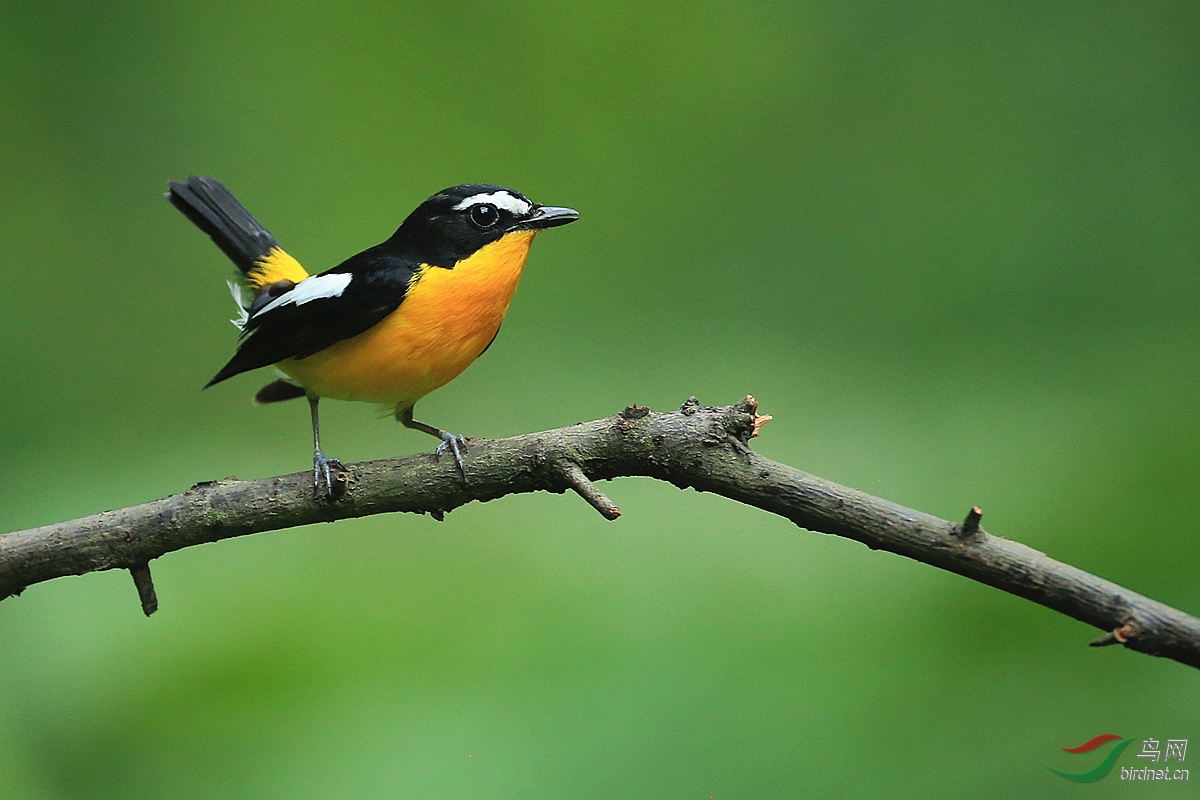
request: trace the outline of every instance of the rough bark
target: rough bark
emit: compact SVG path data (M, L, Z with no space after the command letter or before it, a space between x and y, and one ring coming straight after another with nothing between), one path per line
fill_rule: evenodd
M315 493L310 471L255 481L208 481L164 499L57 524L0 535L0 598L18 594L29 585L62 576L116 568L131 570L147 615L157 607L148 565L152 559L185 547L227 538L313 523L399 511L442 515L468 502L492 500L515 492L574 490L609 520L622 513L592 482L626 476L646 476L717 494L782 516L807 529L842 536L954 572L1038 603L1106 631L1092 645L1117 644L1200 668L1200 619L1051 558L1024 545L989 534L980 527L982 512L972 507L963 523L953 523L822 479L756 454L747 445L767 417L759 416L754 398L748 397L733 407L703 407L693 398L675 412L658 413L634 406L610 418L499 440L471 440L462 476L452 460L420 455L351 465L335 484L341 495L336 501Z

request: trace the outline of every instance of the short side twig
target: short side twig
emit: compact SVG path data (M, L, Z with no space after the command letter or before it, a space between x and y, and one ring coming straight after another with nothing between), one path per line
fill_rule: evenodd
M158 602L148 563L143 563L130 567L130 572L137 590L142 609L146 617L151 615L158 609Z
M571 488L591 505L603 516L609 520L614 520L621 515L620 509L601 491L591 482L575 462L568 460L561 460L557 462L557 467L561 475Z

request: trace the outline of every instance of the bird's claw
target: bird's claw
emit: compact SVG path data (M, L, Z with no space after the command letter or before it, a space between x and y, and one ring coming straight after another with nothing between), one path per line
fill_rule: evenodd
M337 458L327 458L319 448L314 453L314 487L318 494L324 493L332 500L338 499L345 491L346 484L345 479L346 468ZM322 492L322 483L324 483L324 492ZM336 470L337 478L333 477Z
M467 438L460 435L443 431L441 434L442 441L435 450L435 457L439 457L448 450L452 452L461 475L465 482L465 472L463 459L461 454L460 447L466 448L467 442Z

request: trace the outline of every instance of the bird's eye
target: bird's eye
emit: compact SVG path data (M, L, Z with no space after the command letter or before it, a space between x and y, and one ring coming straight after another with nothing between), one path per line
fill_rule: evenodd
M496 224L499 220L499 213L494 205L484 203L472 206L469 213L469 219L476 226L482 229L490 228Z

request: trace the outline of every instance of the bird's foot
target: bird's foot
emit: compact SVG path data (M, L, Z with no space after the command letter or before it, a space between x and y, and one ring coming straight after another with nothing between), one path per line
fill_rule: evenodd
M465 448L467 445L467 438L457 434L441 431L441 442L435 450L435 457L439 457L448 450L452 452L461 475L465 483L465 473L464 464L460 448Z
M342 463L337 459L327 458L319 448L314 451L314 488L318 494L324 493L331 500L337 500L345 493L347 486L347 478L348 472Z

